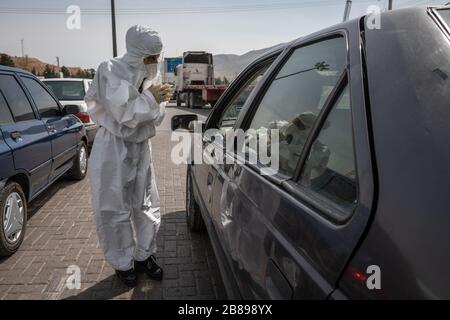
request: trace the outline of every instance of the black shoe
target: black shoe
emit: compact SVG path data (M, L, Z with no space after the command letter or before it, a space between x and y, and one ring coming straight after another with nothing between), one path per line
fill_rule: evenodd
M137 275L134 269L132 269L125 271L115 270L115 272L117 276L126 286L131 287L135 287L137 284Z
M152 254L147 260L143 261L135 261L135 268L137 271L144 272L151 278L155 280L161 280L163 275L163 271L161 267L156 263L156 259Z

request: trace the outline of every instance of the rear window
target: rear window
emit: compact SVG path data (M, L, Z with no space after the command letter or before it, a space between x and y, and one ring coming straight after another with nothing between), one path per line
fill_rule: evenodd
M84 86L82 81L43 81L49 87L59 100L84 100L85 93Z

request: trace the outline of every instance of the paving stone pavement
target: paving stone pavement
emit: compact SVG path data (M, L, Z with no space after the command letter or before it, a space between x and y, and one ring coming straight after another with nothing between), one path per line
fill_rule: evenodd
M170 137L168 131L161 131L152 139L153 157L156 171L157 183L161 199L162 223L157 239L158 247L157 257L164 268L165 275L162 282L152 281L141 274L137 288L130 289L121 284L115 276L112 268L106 263L99 247L90 202L89 183L87 178L79 182L62 178L30 204L26 235L23 243L18 252L9 258L0 258L0 299L226 299L225 291L207 233L190 233L185 222L185 165L175 166L170 160ZM79 266L81 273L81 289L68 289L67 281L72 273L68 268L72 265Z

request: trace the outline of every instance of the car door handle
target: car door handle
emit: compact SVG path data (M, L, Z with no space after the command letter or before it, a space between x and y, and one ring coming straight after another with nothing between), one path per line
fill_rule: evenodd
M207 186L211 186L211 185L213 181L213 177L211 173L209 173L207 179Z
M207 202L210 204L212 201L212 191L213 175L210 173L208 173L207 180Z
M15 131L10 133L11 138L17 142L19 142L23 140L20 132L19 131Z

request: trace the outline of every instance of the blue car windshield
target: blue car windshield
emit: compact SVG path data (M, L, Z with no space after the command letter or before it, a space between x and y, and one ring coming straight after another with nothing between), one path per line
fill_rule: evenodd
M85 95L84 85L82 81L45 81L45 84L49 87L59 100L83 100Z

